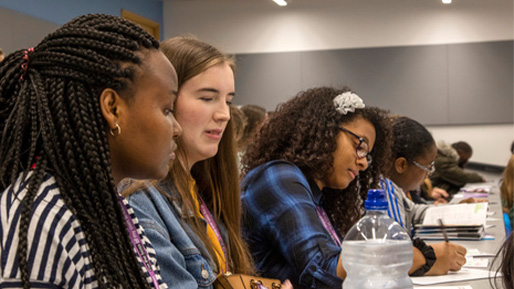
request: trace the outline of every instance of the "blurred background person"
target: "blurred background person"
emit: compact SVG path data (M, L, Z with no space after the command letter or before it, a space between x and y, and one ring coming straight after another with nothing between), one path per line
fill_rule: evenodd
M469 183L474 183L485 182L483 177L476 173L467 171L463 168L468 162L472 155L472 148L466 143L462 141L457 142L450 145L443 141L439 141L437 144L437 155L435 161L435 171L430 177L432 187L445 190L448 194L452 195L458 192L460 188Z

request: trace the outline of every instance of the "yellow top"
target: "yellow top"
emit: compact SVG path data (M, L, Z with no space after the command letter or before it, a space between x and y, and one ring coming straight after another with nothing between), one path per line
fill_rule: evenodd
M213 246L216 253L217 260L215 260L217 264L220 269L220 274L225 273L226 271L226 260L220 242L217 237L212 227L211 227L207 221L207 234ZM200 210L200 206L196 192L196 183L193 179L190 182L190 190L194 204L196 213L200 216L205 219Z

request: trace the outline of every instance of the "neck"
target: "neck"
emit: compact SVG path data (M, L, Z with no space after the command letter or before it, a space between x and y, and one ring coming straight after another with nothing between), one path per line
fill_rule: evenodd
M325 186L325 184L322 180L315 178L314 180L320 191L322 191Z

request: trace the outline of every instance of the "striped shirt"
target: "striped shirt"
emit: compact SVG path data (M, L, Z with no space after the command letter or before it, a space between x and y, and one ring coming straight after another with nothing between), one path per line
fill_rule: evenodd
M27 233L28 246L27 255L31 287L40 288L98 288L98 284L94 273L88 244L79 222L65 204L55 180L52 176L46 175L34 200L33 209ZM19 178L16 183L5 190L0 197L0 288L17 288L22 287L21 276L16 255L18 244L19 223L21 214L21 203L27 192L26 187L30 175L23 181ZM152 262L154 271L161 289L169 288L166 284L161 281L158 265L156 265L155 252L133 212L132 208L124 201L126 206ZM145 267L138 257L143 271L151 288L155 287Z

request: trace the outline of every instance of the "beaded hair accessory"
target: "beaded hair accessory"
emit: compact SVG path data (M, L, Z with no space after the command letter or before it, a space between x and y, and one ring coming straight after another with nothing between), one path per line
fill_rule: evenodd
M20 77L20 80L23 80L28 68L29 63L30 59L29 57L29 53L31 53L35 50L31 47L23 52L24 54L23 59L24 61L21 65L22 71L23 69L23 73Z
M348 91L338 95L334 97L333 102L337 112L341 114L345 115L349 112L355 112L355 109L360 108L358 109L365 108L365 105L363 101L359 96L352 92Z

